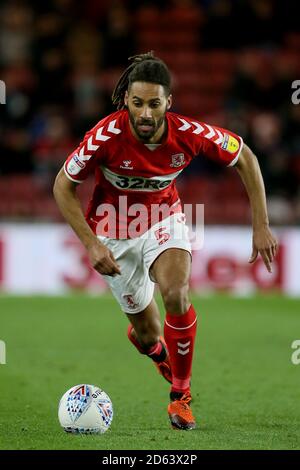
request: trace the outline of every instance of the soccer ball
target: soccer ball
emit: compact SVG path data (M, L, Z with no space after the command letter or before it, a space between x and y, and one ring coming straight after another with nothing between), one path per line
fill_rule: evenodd
M105 433L110 426L113 418L113 410L112 403L108 395L97 386L85 384L81 384L71 387L62 397L59 403L58 412L58 416L60 424L66 432L88 434L92 434Z

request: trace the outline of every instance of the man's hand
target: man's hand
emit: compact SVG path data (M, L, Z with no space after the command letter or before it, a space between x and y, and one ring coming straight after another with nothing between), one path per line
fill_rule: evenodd
M268 225L253 230L253 243L252 254L249 260L249 263L254 263L257 258L259 252L261 256L267 269L271 274L272 270L272 266L271 265L276 255L277 250L278 246L277 242L270 229Z
M249 260L249 263L254 263L259 252L267 269L271 274L272 270L271 265L276 254L277 248L277 241L270 230L267 209L266 197L263 178L260 169L258 161L256 157L248 146L244 144L237 162L235 166L246 188L250 200L252 216L253 236L253 245L252 254Z
M88 249L88 253L90 261L94 269L101 274L110 276L115 277L117 274L121 275L120 267L117 263L112 253L106 246L101 243L97 241L97 242Z
M84 246L87 250L91 264L96 271L103 275L114 276L121 273L120 269L111 251L103 244L98 240L85 219L80 202L76 193L78 184L71 181L66 176L63 168L62 167L56 178L53 190L56 201L63 216L73 229Z

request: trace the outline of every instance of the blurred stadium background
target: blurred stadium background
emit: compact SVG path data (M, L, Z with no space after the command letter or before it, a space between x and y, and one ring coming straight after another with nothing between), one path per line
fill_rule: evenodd
M62 220L52 196L52 187L55 176L67 156L77 145L86 131L103 116L113 111L110 98L115 82L126 65L128 56L151 50L167 62L172 72L174 84L174 111L232 130L241 135L258 156L265 180L271 225L280 228L280 250L275 271L272 277L267 277L258 265L251 270L247 264L251 241L249 237L250 209L245 191L235 171L220 168L200 159L187 169L178 184L183 203L205 203L206 247L195 260L192 283L194 287L209 290L241 290L246 293L257 289L279 289L295 295L300 294L299 269L299 233L295 228L300 222L300 106L292 103L292 82L300 76L300 61L299 4L293 1L265 0L171 0L167 1L109 0L77 2L73 0L50 0L44 3L36 0L2 0L0 6L0 79L6 84L6 103L0 105L0 218L0 289L11 292L61 292L71 288L104 290L103 282L89 268L80 244L69 230L61 226ZM87 204L92 186L86 183L80 189L83 205ZM210 233L210 226L221 227Z

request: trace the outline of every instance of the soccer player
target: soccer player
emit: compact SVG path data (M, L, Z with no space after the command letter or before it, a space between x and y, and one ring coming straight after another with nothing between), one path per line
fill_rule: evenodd
M184 430L193 429L196 424L191 409L191 372L197 321L196 313L189 299L189 280L191 268L191 247L175 183L177 177L193 158L209 158L223 165L236 168L247 190L252 210L253 236L253 247L250 262L254 262L260 253L269 273L277 248L277 243L269 228L264 185L258 162L255 156L242 139L231 131L216 127L170 112L172 102L170 73L165 63L151 53L136 55L120 78L113 93L112 99L118 110L100 121L85 135L84 139L68 158L56 178L54 192L57 203L64 217L74 230L87 250L92 266L105 277L113 293L129 320L128 337L139 352L151 358L160 373L171 385L168 412L172 427ZM95 188L85 218L76 192L77 186L91 174L95 174ZM164 324L164 337L161 333L160 314L153 296L155 283L159 286L166 312Z

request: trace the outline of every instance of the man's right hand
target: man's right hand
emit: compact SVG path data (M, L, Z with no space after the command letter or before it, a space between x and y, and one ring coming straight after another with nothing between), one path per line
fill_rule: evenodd
M94 269L101 274L110 276L114 277L118 274L121 275L120 267L117 263L114 257L112 252L104 245L100 242L97 242L91 246L88 250L89 259Z

